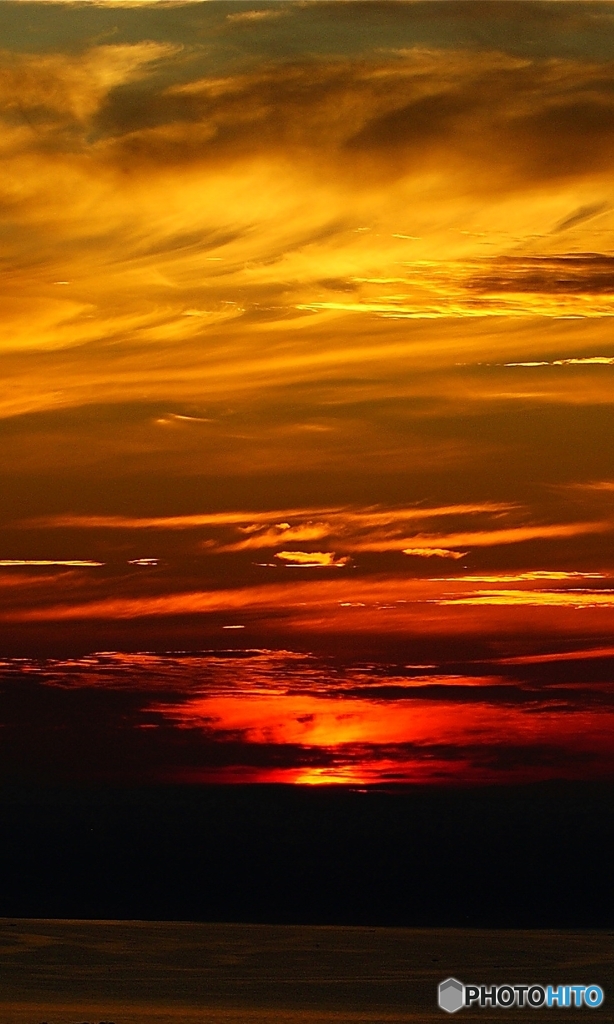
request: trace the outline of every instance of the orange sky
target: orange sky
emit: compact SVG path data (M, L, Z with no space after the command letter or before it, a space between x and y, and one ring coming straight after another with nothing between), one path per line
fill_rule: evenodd
M211 701L220 749L228 732L263 754L251 758L176 762L178 777L348 781L522 778L611 772L605 737L612 723L605 670L597 680L586 667L610 641L614 619L614 434L612 429L614 273L612 42L612 3L354 3L350 2L34 3L1 1L0 115L2 119L0 361L0 649L9 688L20 658L79 658L100 651L282 650L336 659L333 674L365 660L393 678L399 664L427 663L461 685L470 664L528 657L539 694L533 711L503 708L493 688L484 704L363 701L348 727L331 726L331 700L306 692L298 703L273 687L254 698L249 679L238 697L168 697L168 745L157 748L163 776L173 775L172 750L186 726L206 744ZM583 696L552 697L553 665ZM498 746L517 752L493 768L485 754ZM40 692L65 691L41 669ZM39 712L33 695L15 735ZM317 727L296 729L297 718L313 714Z

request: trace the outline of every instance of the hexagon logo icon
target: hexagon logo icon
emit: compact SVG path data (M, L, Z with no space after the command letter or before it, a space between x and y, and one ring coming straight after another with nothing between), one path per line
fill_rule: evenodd
M438 1003L439 1007L449 1013L454 1013L462 1007L464 996L464 985L456 979L449 978L439 984L438 991Z

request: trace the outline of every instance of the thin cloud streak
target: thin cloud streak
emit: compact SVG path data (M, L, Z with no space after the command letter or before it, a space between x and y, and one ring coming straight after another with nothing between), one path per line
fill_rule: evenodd
M452 548L460 546L478 547L513 544L539 539L571 537L586 534L596 534L609 532L614 528L612 522L602 521L552 525L519 527L497 530L468 532L455 534L420 535L396 541L366 542L352 547L357 551L400 550L410 555L414 549L413 544L424 548L433 547Z
M576 662L587 660L614 658L614 647L599 647L595 648L585 648L569 651L532 654L496 659L497 664L513 666L517 665L544 664L569 661Z
M570 358L548 361L549 360L517 362L510 362L501 364L506 367L516 367L537 368L545 366L561 366L584 365L614 365L614 357L596 356L586 357Z
M525 591L503 590L491 590L487 591L479 591L474 594L444 599L437 601L443 605L520 605L529 606L587 608L606 607L614 607L614 591L599 591L591 590L587 592L573 591L568 592L552 591Z
M314 552L292 551L278 551L274 557L284 562L288 568L292 567L311 568L321 568L334 567L338 568L346 566L350 561L348 556L337 559L335 552Z
M199 591L129 598L108 597L102 600L70 605L57 605L45 608L12 610L2 613L3 621L46 621L78 619L129 619L134 617L197 614L251 608L255 610L272 611L303 605L308 605L317 608L326 603L337 602L347 594L347 586L327 582L278 584L206 591ZM391 584L385 580L377 583L360 583L357 589L358 594L368 593L372 600L388 600L391 595ZM400 590L405 597L424 589L420 582L410 581L403 585L392 583L392 590Z
M521 580L517 589L502 589L495 585L491 588L468 592L463 577L441 580L387 576L364 578L349 577L334 580L298 581L228 588L130 596L111 596L96 600L81 599L69 604L49 604L38 607L15 608L15 602L0 613L0 620L7 622L46 622L72 620L112 620L193 615L214 615L240 609L257 617L263 616L308 626L310 616L313 626L334 628L335 622L343 628L374 628L381 611L389 612L391 622L379 621L380 629L417 617L426 620L433 605L445 606L482 605L535 606L569 608L608 608L614 606L614 591L597 587L572 587L574 579L563 581L558 589L545 590L539 586L540 580ZM334 561L332 553L281 552L297 569L328 566L343 568L349 563L342 559ZM443 618L440 623L446 630L452 625ZM301 567L302 558L310 559Z
M96 567L103 566L105 563L93 560L56 560L34 559L0 559L0 567L45 566L89 567Z
M606 579L608 574L586 572L538 570L532 570L524 572L509 574L502 573L496 574L472 575L464 575L452 577L445 577L429 578L434 582L475 582L496 583L529 582L548 580L560 582L587 579Z
M461 552L453 551L447 548L430 547L419 547L415 548L404 548L403 553L407 555L426 558L436 557L447 558L458 560L466 556L468 552Z
M244 512L208 513L171 516L141 517L97 515L77 515L63 514L20 521L18 526L31 528L125 529L163 529L176 530L191 529L206 526L241 526L247 523L268 523L276 520L291 517L311 515L333 514L341 510L333 508L326 509L310 509L293 508L260 512L248 511Z
M377 527L413 519L428 519L432 517L505 512L514 508L514 504L502 502L474 502L429 507L425 505L406 508L372 508L367 509L340 507L291 508L261 511L244 511L151 517L63 514L22 520L15 524L22 528L145 529L188 529L206 526L238 526L267 524L279 520L327 517L334 524L364 527ZM292 529L292 525L288 523L279 529ZM245 542L245 547L260 546ZM296 530L303 528L303 524L296 524Z

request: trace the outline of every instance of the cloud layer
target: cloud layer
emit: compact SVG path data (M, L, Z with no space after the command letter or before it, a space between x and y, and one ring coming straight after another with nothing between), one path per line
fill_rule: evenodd
M599 659L585 664L580 653L574 667L586 666L570 685L568 663L554 663L548 681L539 680L539 658L526 658L521 667L495 661L437 666L333 663L286 652L246 651L196 655L102 654L66 661L4 663L0 668L0 686L3 692L3 771L9 765L34 781L43 770L56 781L69 779L77 768L84 770L83 750L88 749L86 773L80 781L281 781L307 784L482 783L607 776L614 767L607 738L612 719L614 695L603 674L611 667L611 652L587 652Z
M610 722L601 655L574 656L573 651L603 651L612 626L612 388L614 95L611 58L614 9L607 4L165 4L109 4L0 6L1 233L0 374L0 654L14 715L11 750L16 758L21 734L38 736L23 764L51 759L61 775L68 763L54 731L64 712L78 746L77 720L100 722L86 731L90 747L99 741L98 774L107 774L106 743L132 778L142 752L145 777L226 778L353 781L530 778L607 773L603 732ZM232 671L250 665L235 691L213 655L183 662L193 690L182 692L174 650L227 650ZM407 665L429 665L410 683Z

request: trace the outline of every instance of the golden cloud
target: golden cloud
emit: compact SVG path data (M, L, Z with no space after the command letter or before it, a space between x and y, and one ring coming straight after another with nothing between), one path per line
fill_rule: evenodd
M226 15L226 20L232 24L241 23L251 23L274 19L289 13L288 8L275 9L273 8L262 9L243 11Z
M162 64L168 76L179 47L144 41L138 44L94 47L81 56L0 53L0 102L6 114L4 198L16 228L5 255L13 267L14 311L4 346L48 348L112 341L121 347L174 344L209 335L212 327L247 316L237 337L211 338L206 361L210 387L220 371L222 385L293 366L298 374L356 359L374 361L385 353L347 345L308 347L298 337L294 353L270 340L259 360L238 338L257 334L262 348L262 329L293 331L357 313L387 319L546 315L601 316L611 308L603 279L606 256L595 255L574 269L576 285L563 294L556 286L563 258L568 273L575 257L530 255L507 262L504 276L496 252L544 237L571 216L569 232L592 232L595 219L576 213L596 206L580 200L598 188L610 154L610 99L605 66L574 61L528 61L495 53L413 50L365 61L317 60L167 85L148 73ZM591 132L591 145L564 143L583 165L559 179L566 163L538 151L559 146L560 133L530 127L536 118L556 120L573 107L574 96L595 110L575 119L572 133ZM533 152L553 171L546 195L524 164ZM599 223L607 233L611 212L604 206ZM492 153L507 154L502 167L492 168ZM38 323L31 322L34 303L41 305ZM515 166L513 187L501 190ZM510 136L529 133L522 147ZM397 344L398 355L409 353L407 342ZM324 163L338 176L321 175ZM221 350L231 355L220 366ZM357 176L356 161L366 163Z
M350 558L347 556L337 559L335 552L315 552L293 551L281 551L276 553L274 557L283 561L290 565L304 568L319 567L342 567L346 565L350 562Z
M572 592L535 590L528 591L516 590L494 590L480 591L473 594L438 600L441 605L513 605L551 607L594 608L614 607L614 591L587 590L583 592L577 589Z
M404 548L403 553L409 555L419 557L438 557L458 560L466 556L469 552L459 552L451 550L447 548L427 547L418 547L416 548Z
M20 114L31 127L34 135L53 122L54 117L74 119L85 123L98 111L106 96L117 87L144 77L152 64L175 55L181 48L174 45L145 41L141 43L97 46L77 56L60 53L30 55L6 50L0 51L0 111Z

